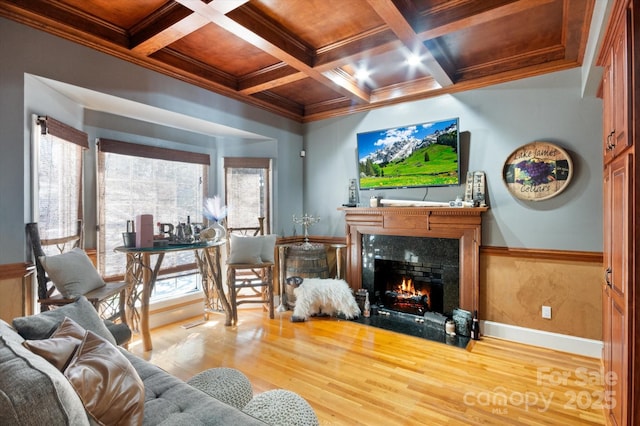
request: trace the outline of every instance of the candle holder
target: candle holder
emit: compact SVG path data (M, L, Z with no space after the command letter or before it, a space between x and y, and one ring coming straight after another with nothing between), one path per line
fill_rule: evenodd
M309 244L308 231L309 226L315 223L319 222L320 218L318 217L314 217L306 213L301 217L297 217L294 213L293 218L293 222L297 224L301 224L303 228L304 240L305 244Z

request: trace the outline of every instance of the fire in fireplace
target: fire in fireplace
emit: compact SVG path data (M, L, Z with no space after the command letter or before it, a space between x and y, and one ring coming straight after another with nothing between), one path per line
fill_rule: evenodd
M393 260L375 259L374 289L375 301L381 308L422 316L427 312L434 312L443 313L442 265L392 261Z
M449 316L454 309L460 306L459 239L414 237L383 235L363 235L362 270L362 285L372 297L371 304L380 305L385 309L421 316L426 312L435 312ZM406 288L401 288L404 279ZM407 285L409 279L411 284Z

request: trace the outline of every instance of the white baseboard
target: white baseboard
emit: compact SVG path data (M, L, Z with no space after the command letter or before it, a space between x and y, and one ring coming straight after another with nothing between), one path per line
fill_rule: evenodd
M150 307L149 323L151 329L186 320L198 316L204 317L204 303L202 294L194 293L189 295L174 299L152 303Z
M602 356L603 342L601 341L583 338L516 326L489 321L481 321L483 335L495 337L507 340L551 349L585 356L600 359Z
M152 304L150 308L149 324L151 329L178 322L185 321L200 316L204 317L204 303L202 295L198 293L194 293L180 298L157 302ZM255 309L255 305L248 304L239 306L239 309ZM279 296L274 296L274 306L276 309L279 305Z

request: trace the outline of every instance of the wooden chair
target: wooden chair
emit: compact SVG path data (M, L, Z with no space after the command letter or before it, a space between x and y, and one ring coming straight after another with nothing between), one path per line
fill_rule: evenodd
M66 298L62 296L49 277L40 259L45 253L43 247L55 246L58 254L66 253L74 248L81 248L82 234L82 222L79 220L76 234L70 236L51 239L41 240L37 223L27 223L26 231L33 255L33 261L36 267L38 290L38 301L42 311L46 311L56 306L60 306L74 302L78 298ZM83 294L94 306L103 319L112 321L118 319L126 325L125 307L127 283L123 282L116 283L110 283L91 291Z
M232 325L237 325L238 319L238 305L251 303L264 305L268 311L270 319L274 319L274 306L273 273L274 263L272 258L265 261L252 263L246 262L233 262L232 255L234 251L232 235L239 235L247 238L264 236L264 217L258 218L259 225L255 227L232 228L228 226L226 230L227 246L227 285L231 308L231 317ZM275 250L275 243L271 250Z

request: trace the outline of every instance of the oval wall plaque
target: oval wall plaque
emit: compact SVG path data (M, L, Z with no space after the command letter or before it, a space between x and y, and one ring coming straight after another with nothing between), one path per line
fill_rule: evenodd
M510 192L516 197L523 200L536 201L546 200L557 195L564 190L571 180L573 166L570 158L566 151L553 143L541 141L536 141L516 149L507 159L503 168L503 179Z

